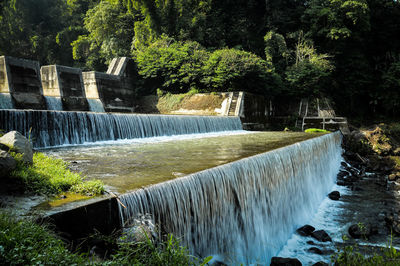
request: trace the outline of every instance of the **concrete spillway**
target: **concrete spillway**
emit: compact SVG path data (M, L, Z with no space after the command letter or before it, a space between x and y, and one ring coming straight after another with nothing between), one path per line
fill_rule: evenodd
M39 148L58 146L69 144L82 144L88 142L93 142L111 140L140 138L186 134L214 132L234 130L241 130L242 126L239 117L222 117L155 115L114 114L98 113L76 112L39 111L27 110L0 110L0 128L7 131L16 130L33 140L34 147Z
M128 208L120 208L120 213L123 224L128 224L139 215L151 214L156 223L161 224L163 229L180 237L193 253L202 256L214 255L228 264L247 263L266 263L277 253L291 235L297 226L302 225L308 221L332 187L341 162L341 133L334 133L298 143L272 151L206 170L181 178L144 188L121 196L121 200Z

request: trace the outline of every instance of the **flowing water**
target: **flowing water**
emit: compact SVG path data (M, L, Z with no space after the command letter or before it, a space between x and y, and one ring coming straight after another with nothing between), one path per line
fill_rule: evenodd
M89 99L89 98L87 99L89 106L89 108L91 112L105 112L103 104L100 99Z
M335 133L311 139L269 152L263 153L179 178L141 189L121 196L121 200L128 208L120 208L122 220L127 224L138 215L148 214L167 231L181 238L194 254L202 256L214 255L217 259L229 264L250 263L267 264L271 257L277 254L296 228L309 221L333 186L341 162L341 133Z
M63 109L62 102L60 97L47 96L43 96L45 97L46 104L47 106L47 110L62 111Z
M12 102L11 95L8 93L0 93L0 109L13 109L14 107Z
M202 134L182 135L178 137L169 137L129 140L114 142L103 143L97 146L82 146L52 149L44 150L46 154L61 158L72 163L71 166L89 178L95 178L103 180L113 190L120 193L169 180L224 164L300 141L314 137L315 135L300 133L273 132L253 133L242 131L227 132Z
M184 116L162 115L115 114L105 113L71 112L49 111L19 110L0 110L0 128L7 131L16 130L33 140L34 147L40 148L67 145L68 144L74 145L108 140L129 139L187 134L214 132L237 130L241 130L242 126L239 117Z

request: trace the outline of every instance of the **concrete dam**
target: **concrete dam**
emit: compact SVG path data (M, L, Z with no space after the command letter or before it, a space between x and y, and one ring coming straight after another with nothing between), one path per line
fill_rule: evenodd
M132 85L134 64L132 60L126 57L114 58L110 64L107 73L92 71L83 73L80 69L58 65L40 66L39 62L5 56L0 56L0 109L24 109L47 110L81 111L104 112L133 112L134 85Z
M82 238L95 231L110 233L116 229L129 229L139 217L147 216L165 232L172 233L188 247L192 254L204 257L213 256L214 260L229 264L266 264L277 255L296 229L309 221L332 188L341 163L341 146L342 136L340 132L323 135L314 135L301 132L253 132L244 130L247 123L257 123L252 117L265 119L269 111L264 99L244 93L229 93L218 116L186 115L133 114L135 98L130 68L135 67L130 59L124 57L112 60L107 73L93 72L83 72L79 69L56 65L40 67L38 62L3 56L0 60L0 129L8 131L16 130L31 139L34 147L44 153L74 163L74 169L83 173L88 179L95 178L103 181L109 192L117 195L85 202L49 208L47 217L60 232L65 232L74 239Z

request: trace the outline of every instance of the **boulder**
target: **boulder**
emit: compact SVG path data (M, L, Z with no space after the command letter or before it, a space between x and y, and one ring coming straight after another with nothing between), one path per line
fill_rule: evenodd
M312 237L321 242L323 242L332 241L331 237L323 230L317 230L319 231L314 231L311 235Z
M0 150L7 151L7 152L11 149L9 147L1 143L0 144Z
M386 225L391 232L397 236L399 236L400 234L400 222L398 217L393 215L394 214L389 214L391 215L387 215L384 219L385 219Z
M298 259L294 258L288 258L276 257L272 257L270 266L301 266L302 264Z
M340 192L338 191L334 191L330 193L329 192L328 197L332 200L339 200L340 198Z
M309 225L305 225L297 229L297 233L302 236L310 236L311 234L315 229L313 226Z
M307 250L311 253L312 253L316 254L321 255L323 254L322 250L316 247L312 247Z
M0 178L7 176L11 171L15 169L17 164L15 159L9 154L6 151L0 150Z
M0 138L0 143L5 145L9 147L11 151L12 151L23 154L22 160L26 163L32 163L33 161L33 150L32 145L27 138L23 136L23 135L16 131L11 131L6 134Z
M354 224L349 227L348 231L350 235L351 236L356 239L363 238L364 238L368 239L370 236L378 233L378 231L377 227L369 223L364 225L362 224Z
M329 264L325 262L321 261L315 263L311 266L328 266Z
M148 240L149 239L156 242L158 241L158 238L155 226L153 221L150 215L146 214L147 215L142 215L133 220L133 225L124 229L123 234L124 238L120 238L119 241L122 242L144 242Z

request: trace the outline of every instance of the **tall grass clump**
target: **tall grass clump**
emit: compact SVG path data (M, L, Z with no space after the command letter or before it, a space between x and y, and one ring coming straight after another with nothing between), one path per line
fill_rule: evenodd
M80 255L69 252L64 243L58 239L44 227L40 226L29 220L22 220L18 221L9 214L4 212L0 211L0 265L89 265L88 259Z
M400 265L400 252L393 247L392 240L393 236L391 236L390 242L384 247L369 247L362 253L358 251L359 247L356 245L346 245L341 248L338 248L338 251L332 256L331 260L334 265L341 266L377 266L375 265L384 266L395 266ZM342 240L346 241L348 237L344 236ZM375 249L378 248L378 250Z
M68 163L60 159L49 157L41 153L35 153L33 157L33 163L30 165L25 164L22 160L22 155L20 154L12 153L13 157L17 160L17 168L11 173L11 177L21 182L25 190L40 194L56 194L69 191L78 193L82 193L94 195L104 194L104 187L102 182L97 180L85 181L80 174L71 172L68 168Z
M180 241L171 234L168 235L166 241L159 243L154 243L145 232L146 239L139 242L126 241L127 236L123 236L119 244L119 249L116 254L112 256L111 265L163 265L167 266L184 265L206 265L213 257L208 257L202 260L194 256L191 256L187 248L180 245Z

